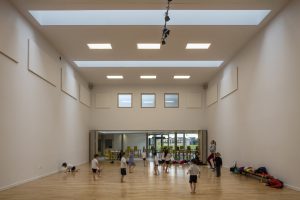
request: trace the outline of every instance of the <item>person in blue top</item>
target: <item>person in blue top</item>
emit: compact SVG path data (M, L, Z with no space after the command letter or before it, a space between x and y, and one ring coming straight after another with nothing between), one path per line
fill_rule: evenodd
M135 166L134 157L134 152L132 151L130 151L128 162L129 168L129 173L133 173L133 170Z

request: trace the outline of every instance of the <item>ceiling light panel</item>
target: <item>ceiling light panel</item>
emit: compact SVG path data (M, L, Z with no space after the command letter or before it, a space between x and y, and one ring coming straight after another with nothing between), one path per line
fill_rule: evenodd
M38 21L40 25L160 25L164 24L164 20L165 10L30 10L29 13ZM173 19L168 22L168 25L259 25L263 20L272 10L170 10L169 15Z
M142 75L141 74L140 79L156 79L156 75Z
M166 60L162 61L74 61L75 64L79 67L89 67L110 68L117 67L115 68L130 67L159 67L189 67L193 68L204 67L220 67L224 61L178 61L174 60L170 61L164 61Z
M176 75L172 78L177 79L190 79L190 75Z
M138 49L160 49L160 44L158 43L138 43L137 46Z
M125 78L121 75L107 75L106 78L109 79L122 79Z
M187 43L186 48L187 49L208 49L210 47L211 43Z
M88 49L112 49L112 47L110 43L90 43L92 44L88 44L86 45L90 48Z

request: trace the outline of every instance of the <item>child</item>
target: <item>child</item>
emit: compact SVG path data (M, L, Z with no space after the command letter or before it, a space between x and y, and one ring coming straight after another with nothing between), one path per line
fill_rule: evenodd
M131 150L128 161L129 169L129 173L133 173L133 170L135 166L134 157L134 152L132 151Z
M125 156L124 158L125 153L123 153L121 158L121 162L119 163L121 163L120 167L121 171L120 169L121 173L121 183L125 182L124 181L124 177L126 174L126 170L127 164Z
M160 154L161 161L162 167L162 172L166 171L165 170L165 153L163 150Z
M100 175L100 167L98 159L96 159L100 156L97 154L95 154L93 160L91 162L91 166L93 174L94 182L96 179L96 173L99 177Z
M172 156L167 149L166 151L165 149L165 173L168 173L168 169L170 168L171 160L171 156Z
M146 154L145 149L142 153L143 163L144 161L144 167L146 167Z
M222 160L221 155L218 151L216 154L215 162L216 172L216 177L220 177L221 175Z
M79 171L80 170L75 168L77 167L69 163L64 162L62 165L62 167L66 168L65 169L65 173L67 173L71 172L73 175L74 173Z
M187 175L188 174L190 174L189 183L190 183L191 193L195 193L197 180L197 175L200 175L200 169L196 164L196 163L195 159L192 159L191 162L191 164L189 168L188 169Z
M159 163L156 151L154 154L154 175L159 175L158 167Z

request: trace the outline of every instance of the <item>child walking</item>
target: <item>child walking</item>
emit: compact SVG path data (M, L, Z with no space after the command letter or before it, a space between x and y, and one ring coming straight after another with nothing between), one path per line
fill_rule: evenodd
M197 160L193 159L191 160L191 164L189 168L188 169L187 174L190 174L189 181L190 185L191 193L195 193L197 180L197 176L200 175L200 168L196 165L196 161Z
M125 153L123 151L121 158L121 163L120 161L121 165L120 163L121 178L121 183L125 182L124 181L124 177L126 176L126 169L127 165L125 155L124 157Z
M95 182L96 178L96 176L97 174L99 178L100 174L100 167L98 159L99 155L97 154L95 154L93 160L91 162L91 167L93 174L93 178Z
M216 176L219 177L221 176L221 174L222 160L221 155L218 151L216 154L215 162L216 172Z

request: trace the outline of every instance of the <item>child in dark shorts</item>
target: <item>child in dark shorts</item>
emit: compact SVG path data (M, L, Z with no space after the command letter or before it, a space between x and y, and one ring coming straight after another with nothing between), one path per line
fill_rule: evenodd
M189 180L191 191L191 193L195 193L197 180L197 176L200 175L200 168L196 165L196 161L197 160L193 159L191 160L191 164L189 168L188 169L187 175L188 174L190 174Z
M126 170L127 164L125 156L124 158L125 153L124 152L121 158L120 168L121 176L121 182L123 183L124 182L124 178L126 174Z

